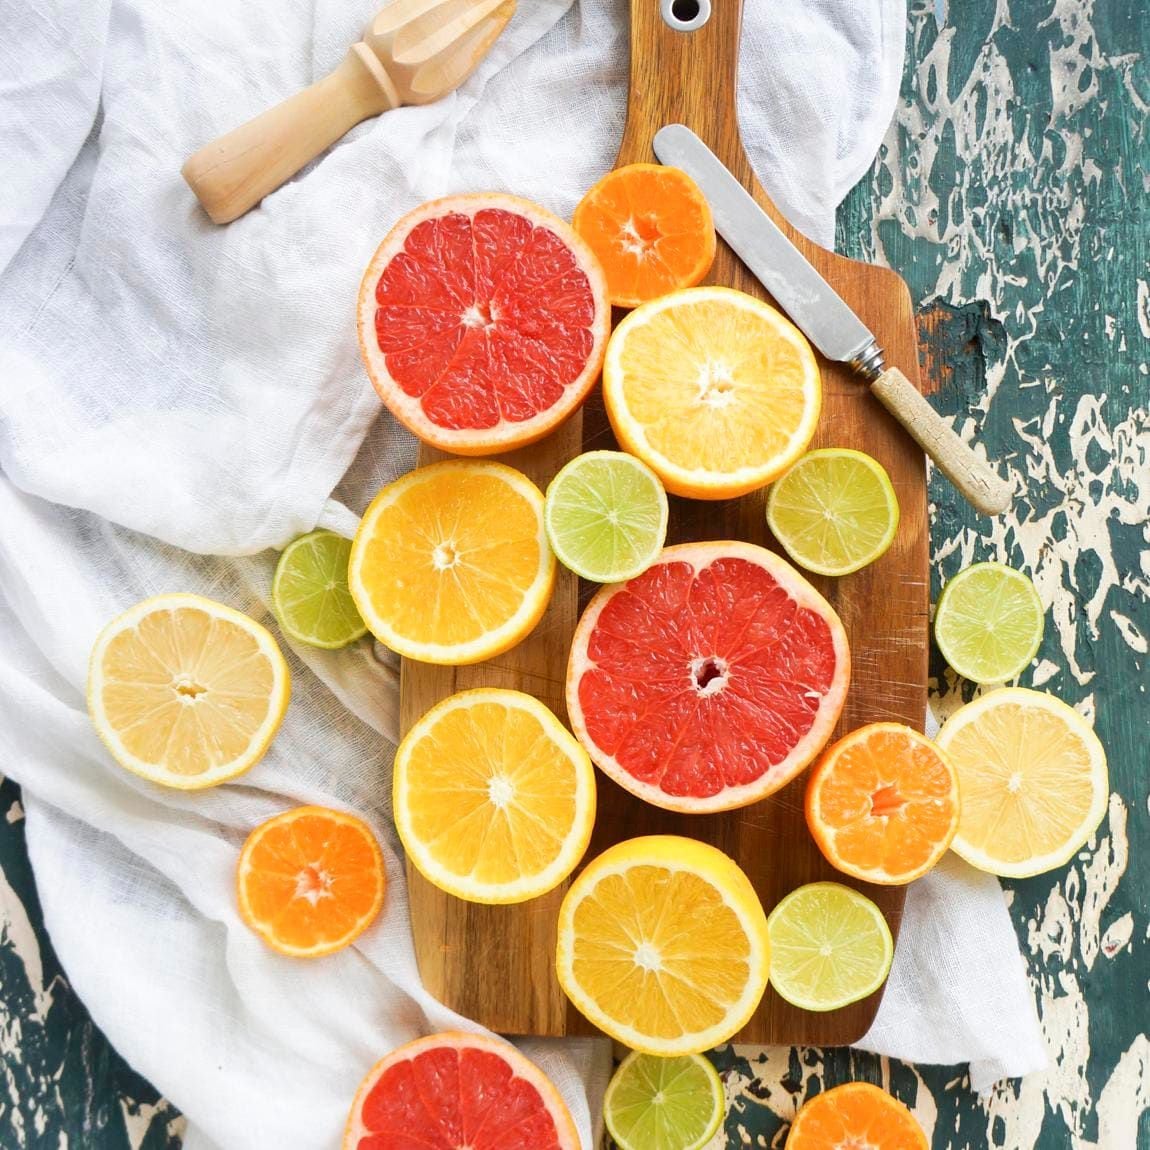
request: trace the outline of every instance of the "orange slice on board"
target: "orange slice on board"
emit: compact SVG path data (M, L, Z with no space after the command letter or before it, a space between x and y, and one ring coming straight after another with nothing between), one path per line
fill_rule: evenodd
M869 1150L929 1150L927 1138L921 1126L905 1105L873 1084L862 1082L851 1082L825 1091L808 1100L801 1108L793 1121L785 1144L786 1150L852 1150L863 1147Z
M572 224L593 250L606 274L610 302L616 306L631 308L669 292L701 283L711 268L716 249L716 237L710 207L694 180L682 169L640 162L611 171L593 186L576 207Z
M807 825L825 857L840 871L868 882L891 885L904 884L929 872L950 846L959 827L960 805L958 775L947 756L932 740L897 722L870 724L848 734L825 751L810 772L805 801Z
M671 293L637 307L618 324L610 340L603 369L603 394L610 422L620 445L649 465L672 494L701 499L728 499L767 485L788 469L806 449L815 429L821 405L821 380L815 356L803 334L773 307L749 295L726 287L702 286Z
M504 464L486 461L447 461L411 471L382 490L364 514L352 548L348 576L349 590L368 628L382 643L403 656L423 662L454 665L478 662L509 650L532 630L544 613L553 588L557 563L545 537L543 493L525 476Z
M567 223L529 201L502 194L476 194L436 200L415 209L396 224L375 253L363 277L358 297L357 326L362 357L373 385L391 412L424 442L456 454L485 455L528 444L545 436L579 406L598 376L611 323L605 276L590 248Z
M383 903L386 881L382 856L374 835L364 822L349 814L317 806L305 806L288 811L257 826L247 838L240 855L237 872L237 891L240 914L248 925L273 949L295 957L318 957L346 947L373 923Z
M445 1033L418 1039L399 1048L374 1065L359 1088L345 1130L343 1150L513 1150L580 1150L580 1140L572 1118L555 1086L537 1067L508 1043L471 1034Z
M286 712L290 693L289 669L271 633L251 618L224 605L196 595L176 593L145 599L109 623L97 638L90 658L87 698L89 713L97 732L120 765L153 782L180 789L201 789L229 780L251 768L266 751Z

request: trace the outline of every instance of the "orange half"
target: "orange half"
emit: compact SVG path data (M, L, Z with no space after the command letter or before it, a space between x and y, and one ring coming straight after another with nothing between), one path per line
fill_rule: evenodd
M686 172L672 167L644 163L629 165L610 172L589 190L574 211L573 226L598 258L606 275L609 299L612 305L631 308L674 290L698 285L710 270L716 250L716 237L710 208L700 189Z
M810 831L829 862L844 873L868 882L891 885L905 884L929 871L947 850L957 831L960 813L957 773L945 754L933 741L900 723L886 722L867 725L843 737L826 751L812 769L806 793L806 817Z
M275 950L291 956L314 957L329 954L350 944L373 922L382 906L386 883L383 859L374 835L364 822L349 814L317 806L306 806L287 811L255 827L242 848L237 871L238 908L246 923Z
M875 1085L864 1082L850 1082L820 1093L806 1102L795 1117L786 1141L786 1150L843 1150L864 1146L870 1150L928 1150L928 1141L920 1124L904 1104Z

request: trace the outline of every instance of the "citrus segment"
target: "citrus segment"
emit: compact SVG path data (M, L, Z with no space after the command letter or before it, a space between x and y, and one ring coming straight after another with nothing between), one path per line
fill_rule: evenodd
M594 823L596 799L593 767L584 749L541 702L521 692L490 688L462 692L443 700L414 725L397 749L393 781L393 801L397 828L410 860L431 883L460 898L483 903L517 903L551 890L571 872L586 850Z
M825 857L840 871L862 880L882 884L904 884L928 872L948 849L959 825L960 810L958 776L944 753L926 737L899 723L874 723L855 730L826 750L812 769L807 787L805 807L808 826Z
M832 448L808 452L771 486L767 502L767 518L769 529L794 562L810 572L838 577L858 570L884 555L895 536L899 521L899 506L886 469L876 460L860 451Z
M346 1127L343 1150L427 1150L509 1150L525 1146L537 1150L580 1150L579 1136L565 1104L550 1080L531 1062L508 1043L464 1033L445 1033L418 1039L395 1050L372 1068L358 1090Z
M96 640L90 659L87 695L89 713L96 730L120 765L154 782L182 789L196 789L218 784L248 770L263 756L287 709L290 688L288 668L271 634L247 615L197 595L175 593L143 600L107 625Z
M658 806L692 813L743 807L782 787L810 762L829 737L843 705L850 673L846 635L834 609L784 560L762 548L741 541L674 545L637 579L600 589L584 613L574 635L567 677L567 703L572 726L598 766L623 787Z
M447 461L412 471L383 489L365 513L354 542L349 565L349 589L360 613L376 638L403 656L430 663L463 664L485 660L514 646L536 625L545 610L554 582L555 560L548 545L543 523L543 494L525 476L504 464L482 461Z
M786 1150L853 1150L857 1147L865 1147L869 1150L930 1150L925 1132L905 1105L873 1084L854 1081L825 1091L808 1100L795 1117L786 1141Z
M1105 749L1087 722L1070 706L1047 694L1023 688L1005 688L986 694L963 706L948 719L936 738L957 771L962 795L962 811L952 849L973 866L1000 876L1018 878L1041 874L1067 863L1095 832L1105 812L1109 791Z
M607 1088L603 1103L604 1120L618 1150L700 1150L717 1132L725 1113L725 1097L722 1081L712 1064L702 1055L661 1057L633 1051L620 1063Z
M374 921L382 905L386 880L381 852L369 827L355 816L317 806L306 806L287 811L255 827L244 844L236 871L239 910L246 923L275 950L295 957L314 957L329 954L350 944Z
M677 291L641 306L620 321L609 342L603 373L604 397L612 428L621 445L650 465L674 495L725 500L771 483L804 452L814 432L821 404L821 383L815 356L803 335L775 309L753 297L727 288L708 286Z
M686 172L672 167L644 163L625 166L607 174L587 192L576 208L572 226L586 240L604 268L611 304L630 308L671 291L700 284L710 269L716 251L716 238L710 208L700 189Z
M297 538L285 548L277 564L272 589L272 602L283 631L297 641L320 648L335 649L345 646L364 635L367 629L354 604L347 585L347 571L352 541L329 531L319 530Z
M846 886L828 881L804 885L789 893L774 909L768 919L771 954L770 984L784 1000L802 1009L820 1012L838 1009L870 995L882 985L888 975L893 955L893 939L881 911L870 899Z
M974 565L960 572L945 585L938 603L934 623L935 638L946 661L960 675L977 683L999 683L1017 677L1030 663L1039 650L1044 630L1044 607L1032 582L1022 573L1002 564L989 562Z
M655 560L665 541L669 513L666 494L657 476L647 466L633 456L621 452L597 451L575 456L554 478L546 491L545 520L550 543L560 562L582 577L600 583L617 582L635 577Z
M665 1056L699 1053L732 1037L749 1020L760 1000L767 982L769 950L764 913L750 881L733 861L709 844L675 836L649 836L618 843L593 860L572 883L561 905L558 925L557 978L572 1002L592 1023L632 1049Z
M358 331L362 356L374 387L393 414L426 443L460 454L488 454L535 441L548 433L581 403L598 375L611 320L604 275L588 245L562 220L530 202L500 193L451 197L427 203L399 221L378 248L363 277L358 299Z

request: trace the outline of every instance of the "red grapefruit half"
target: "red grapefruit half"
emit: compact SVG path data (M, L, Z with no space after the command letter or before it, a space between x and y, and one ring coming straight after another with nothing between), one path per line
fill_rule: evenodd
M669 546L648 570L629 582L603 587L592 600L575 630L565 689L571 725L599 767L624 788L660 807L685 812L711 812L745 806L781 788L807 766L829 738L843 706L851 672L846 634L833 608L793 567L772 552L746 542L724 541Z
M392 413L422 440L441 449L463 455L485 455L528 444L545 436L582 402L600 372L611 320L605 276L591 248L563 220L522 198L494 193L451 197L429 202L400 219L379 247L364 274L358 297L358 333L362 356L375 389Z
M519 1150L580 1150L579 1137L569 1113L555 1087L535 1065L507 1043L465 1033L445 1033L422 1038L402 1046L376 1064L360 1086L345 1130L343 1150Z

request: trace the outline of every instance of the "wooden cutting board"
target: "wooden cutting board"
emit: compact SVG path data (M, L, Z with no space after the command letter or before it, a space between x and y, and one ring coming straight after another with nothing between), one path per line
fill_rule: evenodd
M888 554L868 568L840 580L812 579L837 610L847 630L852 654L852 682L838 735L870 721L899 720L921 730L925 714L928 640L928 532L923 455L847 368L820 359L824 391L823 410L814 446L856 447L876 457L889 471L903 513L898 534ZM897 274L834 255L809 243L783 220L755 179L739 138L734 97L742 0L710 0L710 18L693 32L675 29L662 19L659 0L632 0L630 94L626 126L616 165L653 160L652 137L665 123L685 123L703 138L874 332L888 359L918 385L915 324L909 291ZM501 1033L547 1035L595 1033L564 997L553 972L557 911L567 884L541 899L517 906L487 907L464 903L437 890L409 865L410 905L418 964L426 987L445 1004ZM897 936L905 890L869 886L846 879L825 862L806 829L801 806L806 777L750 808L708 816L678 815L653 808L599 775L599 815L588 859L618 840L642 834L675 833L710 841L736 859L748 874L768 912L790 889L807 882L831 878L864 889L880 906ZM404 731L437 700L457 690L490 684L532 692L565 719L563 688L568 650L579 607L592 590L561 569L553 601L539 628L519 646L487 664L451 669L407 662L403 666L401 716ZM737 1040L756 1043L841 1045L862 1037L876 1012L880 994L836 1012L816 1014L790 1007L769 989L759 1009ZM729 502L705 503L673 499L669 541L736 538L769 545L762 492ZM544 442L503 457L543 486L560 466L581 450L614 446L597 392L583 409ZM709 280L770 299L721 240ZM424 448L421 463L441 457Z

